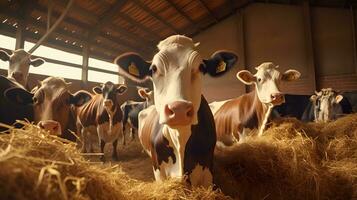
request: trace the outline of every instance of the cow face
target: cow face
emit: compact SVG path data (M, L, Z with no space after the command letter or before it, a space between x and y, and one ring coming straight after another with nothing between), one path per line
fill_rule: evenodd
M146 100L147 104L147 106L153 105L154 103L154 98L153 91L148 90L150 89L144 88L139 88L138 91L139 96L143 99Z
M214 54L210 60L203 60L196 49L196 46L190 38L179 35L174 35L160 42L158 46L159 52L155 54L151 62L147 62L137 54L130 53L119 56L115 61L118 66L121 74L135 81L139 82L144 81L148 78L152 80L154 88L154 100L156 109L159 114L159 123L168 125L172 127L179 126L184 126L192 124L197 124L197 113L201 100L202 74L208 73L212 76L217 76L223 74L231 68L237 60L237 56L230 52L219 51Z
M109 81L101 85L101 87L97 86L93 88L93 91L97 94L101 94L103 97L103 105L108 112L114 112L116 108L116 107L113 106L118 104L118 95L122 95L127 89L128 88L124 85L119 84L115 84Z
M24 86L26 86L27 82L27 79L30 65L37 67L43 64L44 60L40 58L32 59L31 60L31 55L22 49L21 49L14 51L12 55L7 54L5 51L0 50L0 59L4 61L9 61L8 77L14 78L17 82Z
M338 94L338 93L330 88L325 88L327 89L323 89L319 92L314 92L317 94L311 96L310 99L313 103L314 107L314 111L315 121L318 122L328 122L328 121L336 119L337 115L341 113L341 108L339 105L343 98L343 96Z
M32 104L34 111L34 118L35 122L42 128L50 132L51 134L60 135L65 131L67 131L67 129L72 111L71 110L72 105L76 106L80 106L82 105L91 99L91 95L84 91L80 91L74 94L71 94L68 89L69 83L67 83L61 78L49 77L40 83L36 90L33 90L33 93L30 93L25 90L13 89L7 90L5 96L11 101L20 104Z
M281 74L278 70L278 66L276 66L272 63L268 62L266 63L262 63L260 66L256 67L257 72L253 76L249 71L245 70L239 71L237 74L237 78L245 84L250 85L254 84L259 99L262 103L272 105L279 105L285 102L283 93L281 93L279 88L281 81L291 81L296 80L300 77L300 73L295 70L288 70Z

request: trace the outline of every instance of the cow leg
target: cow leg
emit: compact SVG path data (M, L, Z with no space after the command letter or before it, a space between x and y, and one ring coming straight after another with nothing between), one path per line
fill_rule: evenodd
M105 141L101 139L100 140L100 148L102 154L104 154L100 156L100 160L104 162L105 162L104 149L105 145Z
M116 139L115 141L114 139L113 146L113 155L112 156L114 160L118 160L118 154L117 149L118 143L118 139Z

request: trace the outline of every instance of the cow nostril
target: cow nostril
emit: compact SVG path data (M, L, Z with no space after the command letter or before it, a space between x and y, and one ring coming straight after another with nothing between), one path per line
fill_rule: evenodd
M174 115L174 111L170 109L168 105L165 105L165 114L168 116L173 116Z
M193 107L190 107L187 113L187 117L193 117L194 112Z

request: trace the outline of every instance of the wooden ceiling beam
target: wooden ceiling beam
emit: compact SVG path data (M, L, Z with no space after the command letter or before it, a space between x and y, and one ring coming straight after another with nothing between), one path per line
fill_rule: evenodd
M216 24L219 20L218 19L213 12L205 3L203 0L198 0L202 6L206 9L209 14L215 21Z
M115 5L110 6L110 8L104 12L104 14L99 17L97 22L91 27L87 30L89 33L88 35L90 40L96 36L97 34L101 32L101 29L110 23L112 19L128 1L126 0L117 0L117 2L113 4Z
M136 40L140 40L141 43L149 45L150 43L146 41L146 42L141 39L143 37L140 37L137 35L129 32L124 29L115 28L114 31L127 37L129 37ZM84 23L77 20L73 18L68 17L64 19L65 22L76 26L82 28L80 29L88 30L90 29L90 25ZM47 13L47 8L46 8L41 5L37 3L33 3L32 6L42 13ZM52 14L52 15L54 18L58 18L60 14L57 11L56 13L53 9ZM77 7L72 8L75 12L77 8L78 10L78 4ZM110 20L110 24L116 27L118 26L113 25ZM82 8L81 12L89 12L87 11L83 11L83 9ZM95 19L95 21L98 21L98 19ZM91 13L92 17L94 16Z
M98 19L94 14L83 8L78 5L74 2L74 4L72 6L71 10L74 11L84 17L92 21L98 22ZM55 5L59 5L61 7L65 7L67 3L67 1L59 0L52 0L54 4Z
M190 16L189 16L181 9L171 0L166 0L167 4L168 2L171 7L172 7L182 16L194 27L195 27L196 30L199 30L200 28L197 24L196 26L196 22L193 21Z
M167 20L163 18L154 12L148 7L139 0L131 0L136 3L134 4L138 6L146 12L148 13L157 20L172 30L176 33L178 33L181 31L179 30L171 24L167 22Z

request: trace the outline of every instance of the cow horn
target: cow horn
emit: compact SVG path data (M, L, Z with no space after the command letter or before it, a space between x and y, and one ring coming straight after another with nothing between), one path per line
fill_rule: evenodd
M276 65L275 68L278 69L279 67L279 65Z
M196 47L198 47L200 44L200 42L198 42L193 45Z
M70 87L72 84L72 82L70 82L66 83L68 82L65 83L67 87Z

